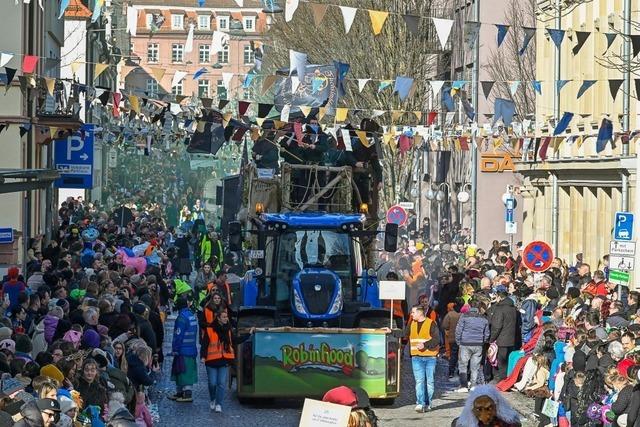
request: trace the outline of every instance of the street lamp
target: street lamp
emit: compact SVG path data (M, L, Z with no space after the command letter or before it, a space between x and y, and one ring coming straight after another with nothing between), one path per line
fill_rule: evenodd
M457 199L459 203L459 224L462 229L463 217L463 204L467 203L470 199L471 183L464 183L461 188L457 195ZM468 188L468 191L464 190Z
M450 184L444 182L435 187L432 183L424 196L431 201L435 200L438 204L438 239L439 239L441 228L441 214L442 204L448 200L450 192ZM446 187L447 191L446 192L442 189Z

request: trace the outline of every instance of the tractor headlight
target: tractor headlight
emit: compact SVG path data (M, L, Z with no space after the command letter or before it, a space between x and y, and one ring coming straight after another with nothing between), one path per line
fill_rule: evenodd
M306 310L302 302L302 300L298 293L298 292L295 288L294 291L294 305L297 312L301 314L307 314Z
M334 314L338 313L342 310L343 304L343 298L341 285L341 281L338 281L337 285L338 287L338 292L329 312L329 314Z

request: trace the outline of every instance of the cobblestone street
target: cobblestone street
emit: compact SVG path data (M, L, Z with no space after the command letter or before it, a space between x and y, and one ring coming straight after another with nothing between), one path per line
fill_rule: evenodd
M166 398L174 392L174 384L170 381L168 373L171 365L171 356L165 359L165 372L157 387L156 398L160 413L160 426L198 426L213 425L217 426L286 427L293 427L298 425L302 405L302 401L271 401L256 405L240 405L233 390L229 390L225 397L224 411L221 415L209 410L209 402L205 369L199 364L199 382L194 386L193 403L177 403ZM458 382L449 381L447 377L447 360L440 360L436 372L436 395L433 412L418 414L414 412L415 400L414 385L409 358L405 356L402 371L401 383L404 391L392 406L375 407L375 411L380 419L380 427L447 426L461 413L467 393L454 393L453 390L458 387ZM536 424L525 416L533 413L533 401L515 393L508 393L507 398L516 408L521 413L524 427L531 427ZM174 317L167 319L166 331L165 354L170 354L172 332Z

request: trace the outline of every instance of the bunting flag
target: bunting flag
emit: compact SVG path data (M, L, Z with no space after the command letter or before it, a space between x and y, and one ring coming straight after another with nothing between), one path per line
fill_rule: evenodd
M206 67L202 67L202 68L198 70L194 73L193 80L197 80L208 71Z
M542 92L541 81L532 81L532 85L535 92L541 95L542 95Z
M530 42L532 40L536 33L536 28L532 27L522 27L522 29L524 33L524 37L523 44L518 53L521 57L524 54L527 49Z
M296 76L292 76L290 77L291 85L291 94L295 94L297 91L300 84L300 79Z
M268 116L273 107L273 104L258 103L258 117L265 118Z
M442 49L444 49L448 41L449 37L454 21L449 19L436 18L432 18L433 23L435 26L437 35L439 40L441 44Z
M473 50L478 39L479 33L481 26L481 22L470 21L466 21L464 27L465 39L465 43L469 51Z
M617 33L605 33L605 35L607 42L607 46L603 55L607 52L615 40L617 35Z
M29 55L25 55L23 58L22 67L22 72L25 74L30 74L34 73L36 66L38 62L39 58L38 56Z
M222 73L222 77L223 85L228 92L230 89L230 84L234 74L232 73Z
M277 76L273 75L266 75L263 81L261 92L262 95L266 94L267 91L273 86L277 79Z
M356 130L355 132L360 142L363 146L368 148L369 146L370 148L371 144L368 140L366 135L366 131L360 130Z
M324 117L325 116L327 111L327 107L319 107L317 117L318 121L321 121Z
M70 65L72 72L73 75L77 75L78 71L83 64L84 63L78 62L80 61L75 61L70 64Z
M500 98L496 98L494 105L494 115L493 122L494 126L498 120L502 119L505 126L509 126L512 122L515 111L515 105L513 101Z
M6 86L5 93L9 88L14 78L17 71L17 69L9 68L10 67L5 67L6 81Z
M393 82L393 80L383 80L379 82L378 93L382 92L385 89L389 87L390 87Z
M401 76L398 76L395 81L394 92L397 92L399 96L401 101L405 100L409 94L414 82L413 78Z
M420 18L418 16L408 15L403 15L403 18L407 27L412 34L418 36L416 35L420 35L419 26L420 22Z
M47 92L48 92L50 96L53 96L55 87L55 82L57 81L53 78L45 78L45 84L47 88Z
M245 116L248 109L251 103L246 101L239 101L238 104L238 115L241 116Z
M378 35L381 32L385 22L390 12L374 10L368 10L369 15L371 22L372 28L374 35Z
M61 19L65 12L69 4L69 0L61 0L60 5L59 13L58 15L58 19Z
M128 97L130 106L132 110L138 114L142 113L141 112L140 106L139 99L137 96L129 95Z
M243 82L243 88L246 89L250 87L252 82L256 76L256 74L252 73L248 73L245 77L245 78Z
M339 6L340 9L343 17L343 21L345 30L345 34L348 34L350 30L354 20L357 10L357 8L344 6Z
M172 79L171 85L171 89L172 88L178 85L184 78L187 74L187 72L181 71L176 71Z
M572 52L573 55L577 55L589 37L591 33L591 32L576 31L577 44L573 47Z
M558 93L562 90L562 88L570 81L568 80L557 80L556 83L556 89Z
M596 80L584 80L579 90L577 95L577 99L578 99L592 86L596 83Z
M285 11L285 20L286 22L290 22L293 18L293 16L299 5L299 0L286 0Z
M228 105L230 101L228 100L220 99L218 105L218 110L222 110Z
M299 107L301 111L305 118L308 117L311 111L311 107L307 106L301 106Z
M611 95L614 101L615 101L618 92L624 80L622 79L610 79L609 82L609 87Z
M603 151L606 147L607 143L612 140L613 136L613 126L612 121L606 118L603 118L600 126L597 138L596 145L596 152L599 153Z
M328 7L328 5L319 3L309 3L309 4L311 8L315 26L317 28L320 26L325 15Z
M49 129L49 135L51 139L56 139L58 135L58 127L50 126Z
M564 38L565 32L565 30L557 29L553 29L547 28L547 31L550 37L554 43L557 49L559 49L561 45Z
M19 129L19 133L21 138L28 133L31 128L31 124L29 123L24 123L26 124L22 124Z
M504 40L508 32L510 27L509 25L501 24L495 24L495 25L497 29L497 46L500 47Z
M122 94L118 92L114 92L112 93L113 99L113 104L112 108L113 112L112 113L114 117L120 117L120 114L119 107L122 96Z
M545 137L541 145L538 153L542 161L545 161L547 158L547 150L551 141L552 137Z
M291 106L290 104L285 104L282 108L280 115L280 120L284 122L288 122L290 114Z
M633 53L633 58L635 58L640 52L640 35L632 35L630 36L632 45Z
M343 122L347 119L348 109L349 108L336 108L335 119L336 122Z
M510 90L511 96L515 96L515 95L520 84L520 81L512 81L510 85Z
M360 93L362 92L365 86L371 79L358 79L358 88Z
M211 49L211 55L215 55L223 50L223 49L228 43L229 39L229 35L224 32L215 30L212 35Z
M185 53L189 53L193 51L193 45L194 31L195 27L194 24L189 24L189 29L186 41L184 47L184 51Z
M433 95L434 97L441 93L442 88L444 84L444 81L440 81L432 80L430 83L433 93Z
M303 78L305 74L307 63L307 54L305 53L295 51L291 49L289 51L289 57L290 61L289 68L289 75L290 77L295 69L299 79Z
M556 126L553 133L554 136L557 136L564 132L568 127L574 115L573 113L569 112L564 112L562 117Z
M495 81L481 81L481 85L483 90L484 97L487 99L489 98L491 91L495 83Z
M104 3L104 0L95 0L95 2L94 9L92 14L91 23L95 23L97 21L101 14L101 10Z
M95 81L109 66L109 64L104 64L100 63L94 65L94 75L93 80Z
M2 52L4 53L0 53L0 67L5 67L8 63L14 56L14 55L10 53L6 53Z
M427 116L427 123L426 121L427 126L431 126L435 121L438 115L439 114L435 111L430 111Z
M127 6L127 24L126 31L130 33L130 35L135 37L137 34L137 28L138 10L132 6Z
M166 69L164 68L157 68L151 67L150 69L154 77L158 83L160 83L166 72Z
M103 106L106 106L111 96L111 92L108 90L103 90L102 94L98 96L98 98L101 102Z

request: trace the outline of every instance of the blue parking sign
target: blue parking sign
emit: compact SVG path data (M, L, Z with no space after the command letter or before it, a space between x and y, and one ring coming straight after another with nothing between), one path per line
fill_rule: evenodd
M60 173L60 177L55 181L54 186L58 188L68 188L89 189L93 188L93 176L94 124L84 124L80 130L69 136L63 139L58 139L54 141L54 166Z
M613 236L614 240L621 241L633 241L633 227L634 217L633 213L625 212L616 212L614 220L614 231Z

